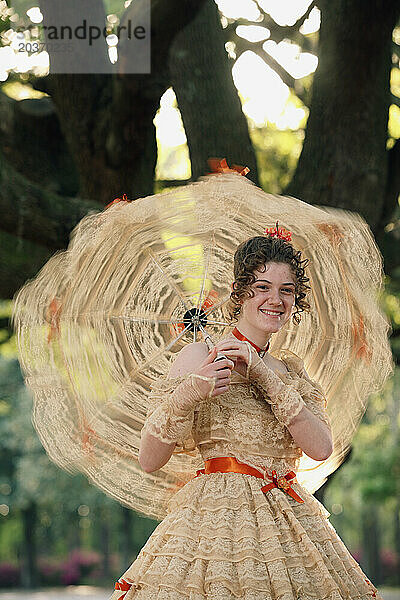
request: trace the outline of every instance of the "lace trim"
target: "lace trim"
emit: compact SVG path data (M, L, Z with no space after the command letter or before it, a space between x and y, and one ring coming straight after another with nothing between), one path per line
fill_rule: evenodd
M202 513L215 511L223 507L238 511L242 506L248 506L251 512L256 512L265 508L265 498L273 499L275 504L279 504L278 512L293 511L293 506L297 503L281 490L272 489L265 495L261 491L261 487L270 481L267 479L263 480L246 474L230 473L213 473L193 478L169 499L169 511L175 511L185 506L192 507ZM325 518L329 518L329 512L311 495L300 485L300 484L295 481L291 487L304 499L305 503L294 507L296 514L313 514ZM284 474L280 470L278 474Z
M192 432L195 412L199 411L203 399L196 380L200 379L210 382L210 388L207 398L209 399L214 389L216 380L192 373L181 376L157 380L153 385L149 398L149 405L146 418L141 434L148 433L166 444L177 443L172 454L188 453L192 452L197 448Z
M281 378L260 359L257 363L251 366L250 372L250 376L253 383L266 394L266 400L270 405L275 416L280 423L287 426L296 415L300 412L304 405L301 395L289 384L285 384Z
M109 600L188 600L189 595L177 589L161 584L154 587L142 582L135 585L130 583L128 590L132 590L133 596L128 592L115 592ZM215 600L260 600L260 592L256 589L247 589L239 596L232 593L230 589L219 582L212 582L209 586L207 596L202 592L198 592L194 590L190 589L190 600L204 600L205 597ZM306 594L296 595L293 592L279 596L279 600L317 600L314 595ZM323 596L318 596L318 599L325 600L348 600L348 595L344 596L336 591ZM383 600L381 596L372 591L366 595L362 595L352 596L352 600L367 600L373 598ZM263 600L275 600L276 596L264 591Z
M279 358L284 362L288 369L288 373L275 372L283 382L292 386L297 390L308 409L327 425L330 427L330 421L326 411L327 407L327 401L321 386L310 378L305 371L303 360L291 351L282 349L279 353Z

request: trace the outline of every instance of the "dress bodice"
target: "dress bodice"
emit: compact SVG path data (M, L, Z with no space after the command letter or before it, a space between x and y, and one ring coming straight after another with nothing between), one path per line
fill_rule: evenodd
M233 456L261 471L274 469L278 472L296 471L302 451L297 445L287 428L279 422L272 411L265 390L233 371L228 392L199 402L193 412L192 419L188 419L186 432L176 446L173 454L187 453L192 457L196 468L202 469L206 459L224 456ZM322 420L329 425L325 409L327 403L320 387L309 379L304 370L303 361L290 351L285 350L274 355L286 365L287 373L275 371L284 382L297 390L308 408ZM153 390L153 400L168 404L167 394L173 391L185 376L170 380L158 381Z
M239 461L247 463L261 471L274 469L278 472L292 470L296 471L302 451L297 445L287 428L278 421L272 411L264 390L250 383L237 373L232 372L230 388L226 393L200 403L195 413L192 431L193 441L199 450L203 460L220 456L235 456ZM283 381L297 389L307 407L328 424L325 408L325 401L322 391L318 385L310 381L305 375L302 360L291 352L281 351L278 356L286 365L287 373L276 372Z

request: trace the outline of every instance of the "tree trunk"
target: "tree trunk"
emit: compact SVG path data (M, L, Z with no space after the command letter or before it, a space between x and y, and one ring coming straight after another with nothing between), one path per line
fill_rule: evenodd
M100 534L101 536L101 550L103 562L103 577L108 580L111 576L110 567L110 536L108 518L108 509L106 506L99 509L101 516Z
M295 174L286 192L312 204L338 207L356 211L362 214L375 232L382 223L387 223L394 209L393 193L387 200L389 154L386 149L388 112L390 101L390 81L392 32L399 14L399 4L393 0L383 4L374 0L340 0L334 3L322 0L319 4L322 12L319 47L319 64L314 77L311 105L304 144Z
M176 0L166 3L159 0L153 0L151 12L151 74L120 74L116 76L104 74L53 74L48 77L46 85L56 106L63 132L78 171L81 196L97 200L104 204L125 192L131 198L146 196L153 192L154 171L157 158L157 149L153 121L162 94L169 85L168 60L169 48L175 36L182 27L196 15L204 0L186 0L182 11L182 0ZM43 0L41 7L44 13L51 10L53 0ZM121 21L122 26L131 11L137 10L136 3L132 3ZM79 0L72 0L76 4L79 13ZM64 10L66 5L62 3L58 10ZM98 6L97 0L88 0ZM121 55L121 64L127 59Z
M91 211L98 211L103 207L96 203L75 198L65 197L44 189L39 185L31 182L15 170L0 152L0 209L1 213L0 252L2 259L0 263L0 298L12 298L15 292L30 278L34 277L38 271L49 258L54 251L64 248L68 245L70 232L80 219Z
M32 183L47 190L61 195L74 196L78 190L77 176L72 158L67 148L53 102L47 97L17 101L8 97L5 93L0 91L0 107L1 129L0 149L8 163L13 165L13 169Z
M53 250L65 247L68 242L70 231L81 218L91 210L100 210L103 206L91 201L87 201L77 198L61 197L54 193L44 190L39 185L33 184L17 172L0 153L0 191L1 229L9 233L42 245L47 248Z
M123 505L121 508L121 533L120 537L121 541L121 549L122 561L121 570L123 571L127 569L129 565L133 562L133 554L132 531L132 526L133 520L132 515L132 511Z
M362 527L363 538L362 561L362 565L367 575L371 580L377 586L382 584L382 568L380 555L381 545L380 533L379 514L379 506L374 503L369 503L364 508Z
M398 498L395 505L394 514L394 544L395 550L397 557L398 563L398 567L396 575L396 584L400 586L400 563L399 565L400 557L400 501Z
M207 159L211 157L226 157L229 165L236 163L250 167L249 178L258 183L256 159L249 135L247 123L232 76L232 62L228 57L225 47L225 39L216 4L213 0L207 0L195 18L177 34L171 48L170 64L171 80L182 116L187 137L192 169L192 180L208 172Z
M23 556L23 560L21 581L23 588L36 588L38 584L37 555L36 540L37 507L35 503L31 502L27 508L22 510L23 538L23 547L21 555Z
M75 512L70 513L67 518L69 523L68 531L67 546L69 552L80 549L82 544L81 541L80 518L76 510Z
M2 258L0 261L0 298L5 299L11 299L19 288L29 279L33 278L38 272L43 265L50 257L52 253L47 249L12 235L10 235L0 230L0 255ZM7 327L6 322L3 327ZM12 325L8 324L9 328Z

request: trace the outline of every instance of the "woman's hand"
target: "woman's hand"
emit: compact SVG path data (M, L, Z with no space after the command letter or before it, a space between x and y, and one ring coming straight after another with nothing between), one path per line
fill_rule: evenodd
M193 371L193 373L209 378L215 378L215 385L211 397L220 395L228 390L230 382L231 372L234 366L234 362L228 358L219 360L214 362L217 355L217 347L214 347L212 350L196 371ZM211 384L205 380L197 379L196 383L203 397L206 398L211 390Z
M234 362L234 370L244 377L246 377L250 354L253 351L250 345L238 340L236 341L228 340L217 343L215 347L217 351L223 354ZM252 358L252 363L254 362L254 358ZM254 351L254 355L258 356Z

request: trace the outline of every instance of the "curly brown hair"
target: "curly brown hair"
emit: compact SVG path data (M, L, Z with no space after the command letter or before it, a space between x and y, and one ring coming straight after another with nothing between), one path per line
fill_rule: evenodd
M295 279L295 311L292 316L294 321L297 325L301 319L301 312L310 310L310 306L306 299L307 290L312 289L307 284L310 280L305 275L305 269L308 263L308 259L302 259L301 251L296 251L290 242L280 238L265 235L251 238L240 244L237 249L234 256L234 281L227 310L232 322L237 321L241 308L241 301L254 296L254 291L249 288L257 280L253 272L269 262L282 263L288 264Z

